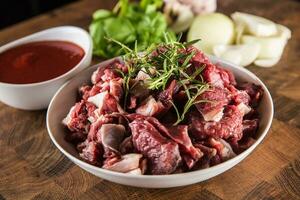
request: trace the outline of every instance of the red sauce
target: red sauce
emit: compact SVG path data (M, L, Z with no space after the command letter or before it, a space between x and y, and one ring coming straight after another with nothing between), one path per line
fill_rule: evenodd
M76 44L70 42L62 41L41 41L29 43L12 48L4 52L0 53L0 82L19 84L33 83L40 82L52 79L61 75L67 72L78 64L85 54L84 50Z

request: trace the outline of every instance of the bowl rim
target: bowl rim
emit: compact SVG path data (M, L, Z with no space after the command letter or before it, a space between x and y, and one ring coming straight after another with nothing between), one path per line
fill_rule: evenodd
M12 48L19 46L20 41L23 45L24 44L39 41L49 41L49 40L45 38L45 39L33 41L32 40L38 36L48 34L53 31L60 31L62 32L67 30L71 30L75 31L80 32L84 35L79 37L84 37L88 39L88 46L86 50L80 45L76 44L84 50L85 54L79 62L72 68L68 71L58 76L51 79L39 82L33 83L20 84L1 82L0 80L0 86L19 87L30 87L44 85L55 81L63 78L69 75L75 71L92 53L93 43L91 38L87 31L79 27L73 26L56 26L58 27L54 27L42 30L31 34L20 38L10 42L4 45L0 46L0 53L1 53ZM69 41L67 40L62 40L58 39L55 41ZM6 49L3 52L2 49ZM25 39L25 43L22 43L24 41ZM72 42L71 40L68 42Z
M47 130L50 137L52 141L58 149L74 163L81 168L85 168L109 175L113 176L126 178L145 179L158 180L162 178L183 178L187 176L191 176L203 174L208 173L214 170L220 169L224 167L229 164L229 165L241 159L239 162L228 168L230 168L234 166L240 162L248 155L253 152L254 149L260 144L267 134L271 126L273 120L274 112L274 107L272 97L269 91L264 83L253 73L247 69L238 66L228 61L223 60L214 56L209 56L210 59L214 59L217 63L224 64L232 68L242 71L249 76L255 78L262 87L267 98L270 102L270 112L269 116L268 121L265 128L262 132L259 138L247 149L241 153L234 157L217 165L208 168L196 170L194 171L175 174L159 175L139 175L122 173L109 170L98 167L90 164L74 156L62 148L58 143L54 137L51 131L49 123L49 114L53 104L54 104L56 97L65 87L67 85L72 81L72 79L63 84L60 88L55 94L52 99L47 110L46 121ZM79 73L82 73L92 67L98 66L101 62L88 68ZM102 61L105 62L116 58L113 58L108 60Z

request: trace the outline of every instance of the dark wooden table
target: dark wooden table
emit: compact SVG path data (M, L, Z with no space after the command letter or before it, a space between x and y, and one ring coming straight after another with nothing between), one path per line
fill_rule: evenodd
M84 171L73 164L57 150L51 142L46 130L45 119L46 111L23 111L12 108L0 103L0 200L7 199L143 199L300 199L300 50L300 2L289 0L229 0L223 1L219 0L219 11L228 14L238 10L263 16L289 27L292 31L292 38L288 43L282 59L274 68L268 69L259 68L252 66L248 68L260 77L271 91L275 106L275 117L270 131L266 138L251 155L235 167L221 175L204 182L185 187L166 189L143 189L119 185L103 180ZM62 25L74 25L87 28L90 21L91 14L98 8L111 8L115 1L93 0L86 0L78 2L18 24L0 31L0 41L1 45L31 33L50 27ZM94 64L100 60L93 60Z

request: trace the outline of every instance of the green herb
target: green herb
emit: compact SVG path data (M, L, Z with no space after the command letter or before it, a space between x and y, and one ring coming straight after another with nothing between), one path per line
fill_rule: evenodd
M186 54L187 47L193 43L181 43L177 40L175 40L168 34L164 34L164 41L158 45L152 45L143 52L138 54L137 44L135 44L135 49L133 50L118 41L111 39L110 40L121 47L126 53L123 57L125 64L128 68L128 74L121 73L124 79L124 85L125 96L124 109L127 103L127 100L130 89L130 82L136 77L138 72L142 70L150 76L150 78L147 82L147 86L149 90L163 91L171 80L176 80L179 87L183 88L187 98L186 102L181 110L171 101L170 103L172 104L177 115L177 120L174 125L181 123L192 106L206 100L197 100L197 97L209 88L209 84L203 81L201 74L202 71L205 67L205 65L197 66L192 75L186 71L191 67L191 59L196 54L196 50ZM154 73L150 73L152 68L156 69Z
M185 105L181 114L179 113L178 109L174 103L172 101L172 104L177 114L177 121L173 124L176 125L177 125L186 118L185 117L186 114L194 104L200 103L203 102L207 102L204 100L198 100L197 102L197 97L209 88L209 86L204 84L202 85L197 85L193 88L186 88L185 91L188 95L188 99ZM190 89L195 89L196 91L196 92L192 94L190 93Z
M124 54L125 53L124 49L120 49L117 44L109 42L104 38L111 38L124 44L132 49L136 48L138 51L142 51L152 44L156 44L162 42L164 39L164 33L168 32L175 38L175 34L167 29L167 23L162 13L158 9L162 6L163 0L142 0L139 4L135 2L129 2L129 0L120 0L112 11L100 9L93 14L93 19L89 28L91 37L92 37L94 46L93 51L94 55L109 58ZM135 48L135 41L139 41L138 42Z

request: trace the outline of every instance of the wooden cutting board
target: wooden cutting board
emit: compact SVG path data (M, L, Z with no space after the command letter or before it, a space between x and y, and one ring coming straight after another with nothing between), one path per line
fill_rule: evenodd
M288 26L292 31L292 38L288 43L281 61L273 68L267 69L250 66L249 69L260 77L271 91L275 106L275 118L270 131L266 138L251 155L235 167L221 175L204 182L185 187L166 189L146 189L123 186L100 179L82 170L73 164L57 150L51 142L46 130L45 117L46 111L23 111L12 108L0 103L0 200L7 199L138 199L210 199L218 200L223 199L300 199L300 1L290 0L228 0L224 1L218 0L218 10L226 14L236 11L243 11L266 17L278 23ZM0 31L0 45L31 33L47 28L60 25L74 25L87 28L93 11L99 8L112 8L115 1L93 0L82 0L62 8L37 17ZM100 60L94 59L94 64Z

